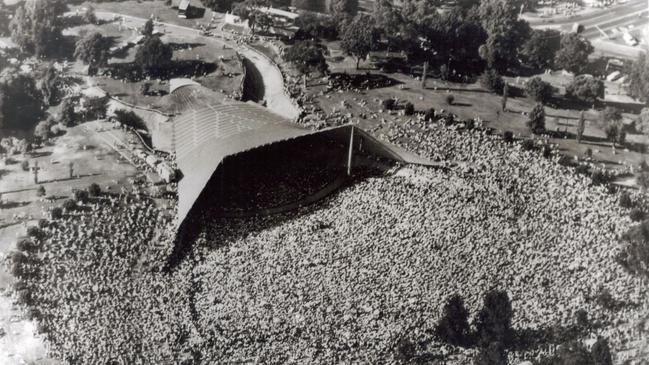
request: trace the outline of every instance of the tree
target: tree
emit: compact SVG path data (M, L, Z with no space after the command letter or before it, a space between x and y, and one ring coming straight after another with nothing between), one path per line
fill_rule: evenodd
M593 359L593 365L612 365L612 358L609 345L607 340L603 338L598 338L591 350L591 355Z
M46 191L43 185L39 185L39 187L37 189L36 195L40 197L44 196L46 195Z
M151 37L153 34L154 28L154 24L152 19L148 19L145 23L142 29L141 34L145 36L146 37Z
M9 25L12 39L19 47L22 52L33 54L39 57L51 54L53 51L58 50L62 36L61 32L62 28L62 23L60 17L66 10L67 6L63 0L26 0L24 4L17 9L12 20Z
M512 333L511 324L513 311L509 297L506 292L498 290L491 290L484 294L482 307L478 314L476 322L476 328L479 342L482 347L492 343L497 342L506 347L510 345L512 340Z
M527 95L537 102L545 104L552 96L554 92L552 85L544 81L539 77L533 77L526 82L525 88Z
M374 26L374 21L369 15L359 14L348 24L344 28L341 41L341 49L347 54L356 58L356 69L360 68L359 67L360 60L365 58L375 46L377 39L377 35Z
M560 43L560 48L557 52L555 58L555 63L557 67L578 74L582 72L588 64L588 57L594 50L594 49L590 42L577 33L567 33L562 36Z
M342 16L353 16L357 14L359 4L358 0L331 0L329 9L332 14L337 17Z
M89 185L88 189L87 189L90 196L96 197L100 195L101 194L101 190L100 186L96 183L93 183Z
M503 87L501 103L501 109L502 111L506 111L507 102L508 98L509 91L507 82L505 82Z
M84 119L88 120L101 119L105 118L108 107L108 102L109 98L106 96L102 97L89 97L84 100Z
M628 88L629 94L634 97L644 102L649 102L649 64L646 53L641 53L639 57L632 63L629 78L630 82Z
M470 341L470 329L468 319L469 314L464 304L463 298L457 294L453 294L447 301L443 308L443 313L441 318L435 328L435 335L445 342L455 346L467 346Z
M74 200L78 202L84 203L88 201L89 194L88 193L86 190L75 190L73 196L74 194Z
M479 77L480 84L485 88L493 92L500 93L504 90L504 81L496 69L488 69Z
M135 57L135 63L139 66L146 72L153 73L171 64L173 53L171 46L162 42L159 37L152 36L147 38L137 51Z
M136 114L132 111L129 111L121 109L114 110L116 120L120 123L127 126L137 129L146 129L146 126L143 120Z
M74 199L67 199L63 202L62 206L64 210L65 209L66 212L74 211L72 210L76 209L77 205Z
M582 111L580 114L578 122L576 134L577 142L580 143L583 137L583 134L585 130L585 113Z
M48 140L51 136L51 120L47 119L49 120L44 120L38 123L35 128L34 131L34 135L38 140L42 142Z
M613 123L605 126L605 133L608 140L612 143L612 147L615 147L616 143L622 145L624 144L626 137L626 132L619 123Z
M561 34L559 31L551 29L539 30L535 29L532 32L530 37L523 45L520 51L523 60L526 65L539 69L545 69L553 67L556 54L561 47Z
M261 8L272 6L269 0L245 0L235 3L232 7L232 13L244 20L248 20L251 32L255 33L256 27L258 25L266 25L270 20L266 13L260 12Z
M74 57L89 65L89 75L92 75L91 70L96 70L97 67L104 67L108 64L109 56L110 40L97 32L87 34L82 38L77 41L74 54Z
M30 76L21 73L15 68L4 69L0 76L0 129L4 128L14 130L28 130L34 127L43 115L43 97L41 93L37 88L34 79Z
M593 104L600 98L604 98L604 84L602 80L586 75L578 75L566 88L566 96L586 103Z
M642 133L647 134L649 133L649 108L644 108L642 109L635 122L635 126L638 131Z
M55 207L50 211L50 215L51 219L60 219L62 216L62 209L59 207Z
M285 61L293 63L299 72L304 75L304 83L306 87L307 77L313 72L324 73L328 68L323 52L322 47L312 42L304 41L303 42L299 42L285 50L283 57Z
M603 123L618 122L622 121L622 114L621 110L615 107L607 106L604 110L600 112L600 119L601 117Z
M83 14L82 17L83 21L90 24L94 24L98 22L97 21L95 10L91 5L88 5L86 10Z
M335 18L327 15L320 15L312 13L305 13L299 15L295 22L295 24L299 29L295 39L312 39L316 38L318 39L335 40L338 36Z
M43 76L39 82L39 88L44 100L44 104L52 106L57 104L60 100L61 96L61 87L62 81L58 71L52 64L49 64Z
M483 27L487 32L488 36L486 43L481 48L480 55L487 63L487 67L491 68L495 68L500 72L505 72L508 68L517 64L518 56L518 50L525 40L528 39L531 31L529 24L525 21L518 19L519 7L514 0L485 0L480 2L478 10L478 15Z
M529 118L527 123L529 128L533 133L538 134L542 133L545 129L545 113L543 104L538 103L531 111L529 115Z
M235 0L201 0L202 4L207 7L215 11L223 13L228 12L232 10L232 6L235 2Z
M64 99L61 105L61 110L59 120L63 125L67 127L71 127L75 125L77 121L78 116L75 110L75 106L73 100L69 98Z

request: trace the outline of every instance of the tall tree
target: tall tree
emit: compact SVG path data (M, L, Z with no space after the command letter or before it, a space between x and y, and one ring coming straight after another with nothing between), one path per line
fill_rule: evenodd
M140 33L146 37L149 37L153 35L154 28L154 24L152 19L148 19L145 23Z
M58 71L52 64L49 64L42 77L39 81L39 88L42 94L46 105L56 105L60 101L61 95L62 90L61 89L62 80Z
M10 68L4 70L0 76L0 104L1 108L0 117L0 129L27 130L32 129L43 115L43 96L37 88L34 79L27 75L20 73L16 68Z
M545 129L545 112L543 104L539 103L534 106L534 107L530 112L528 121L527 122L529 128L532 133L538 134L542 133Z
M89 74L98 67L103 67L107 65L109 57L110 40L97 32L89 33L77 41L74 54L74 57L89 65Z
M554 64L554 59L558 50L561 48L561 35L559 31L551 29L540 30L536 29L532 31L530 38L523 44L520 52L525 64L538 69L552 68Z
M356 58L356 67L358 70L360 60L366 58L370 51L376 46L377 38L377 34L374 27L374 21L369 15L359 14L350 22L344 27L341 42L341 49L347 54Z
M588 57L594 50L594 49L590 42L577 33L569 33L562 36L560 44L560 48L555 57L555 63L557 67L567 70L576 74L580 74L584 70L588 63Z
M480 54L487 63L488 67L497 69L501 73L505 71L510 67L516 65L518 61L518 49L529 36L531 29L527 22L518 19L518 13L520 9L520 5L513 0L486 0L481 2L478 11L479 17L483 27L488 33L488 38L485 44L480 48Z
M296 43L296 44L286 49L283 55L285 61L293 63L300 73L304 74L304 83L306 87L307 77L313 72L324 73L328 68L322 48L318 45L312 42L306 41Z
M483 305L477 316L476 326L479 343L484 347L493 342L498 342L506 347L510 345L512 340L512 334L511 323L513 315L513 311L509 297L506 292L498 290L491 290L485 294L483 300Z
M629 76L630 83L628 89L630 95L644 102L649 102L649 62L646 53L643 52L632 64Z
M139 66L146 72L151 73L164 68L171 64L173 53L171 46L162 42L159 37L154 36L147 38L137 51L135 57L135 63Z
M593 359L593 365L613 365L612 358L610 348L606 339L602 338L598 338L598 339L591 349L591 355Z
M582 111L579 116L578 125L577 123L576 138L578 143L581 143L582 137L583 139L583 134L585 131L585 113Z
M507 364L507 357L506 352L504 347L501 343L497 342L492 342L486 346L482 347L475 358L473 364L476 365L503 365Z
M22 52L33 54L39 57L45 56L58 49L58 46L61 39L62 23L60 17L68 7L63 0L26 0L23 5L17 9L9 26L11 31L12 40L19 46Z

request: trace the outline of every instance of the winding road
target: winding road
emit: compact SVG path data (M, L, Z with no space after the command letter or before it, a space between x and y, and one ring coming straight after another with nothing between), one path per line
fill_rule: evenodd
M155 24L164 26L166 32L173 31L174 35L186 35L194 37L198 36L208 38L216 41L236 50L243 57L251 61L262 76L264 87L264 98L267 103L267 108L275 113L293 121L299 115L299 111L293 101L286 93L284 89L284 80L280 70L274 62L264 55L248 46L229 41L218 36L208 36L202 35L200 30L170 23L158 22ZM106 20L111 20L117 17L123 18L126 26L133 27L140 27L149 19L134 17L129 15L110 12L103 12L97 11L96 14L98 18Z

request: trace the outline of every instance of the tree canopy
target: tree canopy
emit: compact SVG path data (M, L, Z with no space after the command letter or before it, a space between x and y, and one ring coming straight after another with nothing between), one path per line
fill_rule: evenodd
M459 346L465 346L469 344L471 335L468 320L469 313L464 304L464 301L461 296L455 294L449 298L443 308L443 314L435 328L435 333L439 338L452 345Z
M510 67L516 65L518 61L518 49L529 37L531 30L529 24L525 21L517 19L520 6L514 0L486 0L481 2L477 12L482 25L488 35L486 42L480 49L480 54L487 63L488 67L497 69L501 73L505 71Z
M554 59L561 46L561 35L559 31L551 29L538 30L536 29L532 31L530 38L523 44L520 52L525 64L538 69L552 68L554 64Z
M322 73L326 71L328 67L323 52L322 47L312 42L306 41L299 42L285 50L283 57L285 61L293 63L300 73L307 75L313 72L318 72Z
M22 52L33 54L39 57L48 55L59 48L61 37L62 23L60 16L66 11L67 6L63 0L26 0L24 4L17 9L9 26L10 27L12 40L18 45Z
M36 124L43 115L43 97L41 93L37 88L34 79L27 75L20 73L16 68L10 68L4 70L0 76L0 129L28 130L35 126Z
M644 102L649 102L649 64L646 53L641 53L639 57L632 63L631 70L629 76L630 83L628 89L630 95Z
M596 102L598 98L603 98L604 96L605 87L603 81L587 75L578 75L566 88L566 96L576 99L583 102L592 104Z
M358 12L359 2L358 0L330 0L330 12L336 16L354 15Z
M135 57L135 63L145 71L150 73L165 67L171 64L173 53L171 46L162 42L159 37L153 36L147 38L137 51Z
M74 56L78 59L92 67L102 67L107 65L109 57L110 40L97 32L87 34L82 38L77 41L75 49Z
M527 81L525 86L525 90L528 96L535 100L536 102L545 103L551 98L554 92L554 89L550 83L544 81L539 77L533 77Z
M369 15L359 14L354 19L344 26L341 42L341 47L344 52L356 58L356 68L358 68L360 60L366 57L369 53L376 46L377 38L377 34L374 28L374 21Z
M556 54L555 61L555 65L560 68L578 74L582 73L588 63L588 56L595 50L589 41L576 33L569 33L562 36L560 43L560 48Z
M498 290L492 290L484 294L482 307L478 314L476 321L476 328L480 344L484 347L491 343L498 342L506 347L511 344L512 338L512 333L511 324L513 315L513 311L509 297L506 292Z

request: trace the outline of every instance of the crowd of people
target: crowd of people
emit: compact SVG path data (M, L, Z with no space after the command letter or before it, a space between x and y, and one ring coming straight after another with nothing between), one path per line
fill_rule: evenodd
M494 288L506 290L513 303L515 329L535 331L573 326L577 311L585 310L596 331L589 335L606 337L619 361L634 354L625 351L632 341L647 337L647 329L639 325L647 312L647 282L626 272L615 260L621 237L631 224L627 211L604 186L592 186L590 179L534 151L526 151L517 143L508 144L485 131L415 120L408 124L392 125L384 137L429 158L458 162L448 170L409 166L380 177L365 177L320 203L279 215L234 219L205 217L190 254L171 273L160 270L173 246L173 223L145 197L106 196L46 226L38 275L21 281L32 297L27 301L50 345L51 355L71 362L92 363L109 361L158 363L171 362L217 363L226 362L298 363L383 362L392 360L395 344L406 338L416 345L416 351L464 363L476 351L459 349L441 343L431 334L447 297L456 293L464 297L470 313L475 316L485 292ZM512 359L534 359L551 349L551 344L510 352ZM595 297L605 289L620 306L614 310L603 307Z

